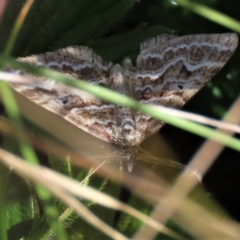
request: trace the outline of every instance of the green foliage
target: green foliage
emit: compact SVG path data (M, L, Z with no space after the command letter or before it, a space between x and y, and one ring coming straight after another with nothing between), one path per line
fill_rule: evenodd
M11 172L8 183L7 188L5 208L6 215L6 219L8 224L8 238L14 240L20 239L18 237L26 236L31 230L34 224L35 218L39 213L38 205L36 199L34 192L30 184L15 174L15 173Z

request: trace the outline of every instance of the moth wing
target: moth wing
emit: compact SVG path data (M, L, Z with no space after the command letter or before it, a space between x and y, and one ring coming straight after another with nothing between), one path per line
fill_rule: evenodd
M238 38L236 34L232 33L221 34L191 35L180 37L168 37L165 35L161 35L142 43L140 54L137 59L137 72L135 80L135 98L141 102L175 108L180 108L212 78L222 68L232 55L236 48L238 43ZM139 131L145 134L144 139L158 131L164 124L140 113L136 113L136 119Z
M53 80L31 75L27 73L11 69L8 71L17 73L33 79L32 84L24 85L22 84L10 83L10 86L23 95L32 101L49 110L61 116L83 130L105 141L111 141L112 136L116 135L115 130L114 105L103 101L91 95L79 90L79 93L69 91L69 88L58 88L61 84ZM35 65L47 67L58 71L68 76L76 77L91 83L107 87L107 82L109 73L112 63L103 61L101 57L96 54L92 50L85 47L77 47L73 46L50 53L35 55L17 60Z

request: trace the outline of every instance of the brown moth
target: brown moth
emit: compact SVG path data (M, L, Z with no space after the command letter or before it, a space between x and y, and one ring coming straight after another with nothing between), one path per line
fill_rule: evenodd
M136 66L132 66L130 58L125 58L122 65L105 61L92 50L82 46L73 46L50 53L35 55L24 58L19 58L20 61L51 68L68 75L83 79L90 83L106 87L131 97L142 103L146 103L175 108L180 108L214 76L225 64L233 54L238 44L238 36L232 32L224 34L203 34L183 36L162 35L146 40L141 44ZM119 146L123 152L129 153L144 140L158 131L165 124L142 113L101 100L89 95L73 94L63 90L56 90L57 81L41 78L44 83L39 86L34 83L26 85L10 83L11 87L34 102L66 119L81 129L103 140ZM128 161L128 169L132 169L132 162ZM25 73L18 70L18 74L26 75Z

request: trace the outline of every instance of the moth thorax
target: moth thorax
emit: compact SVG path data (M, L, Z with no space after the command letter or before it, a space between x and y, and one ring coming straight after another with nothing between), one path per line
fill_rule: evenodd
M132 116L125 116L125 117L119 124L119 128L120 132L121 140L123 144L131 145L132 142L135 138L136 127L134 119L133 120Z

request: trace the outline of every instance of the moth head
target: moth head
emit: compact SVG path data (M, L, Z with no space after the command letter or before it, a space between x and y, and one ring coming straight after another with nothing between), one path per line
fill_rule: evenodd
M136 157L138 152L138 148L136 147L130 147L126 146L126 147L121 146L117 146L118 156L122 156L120 158L120 164L121 168L129 172L132 172L134 166L137 159Z

